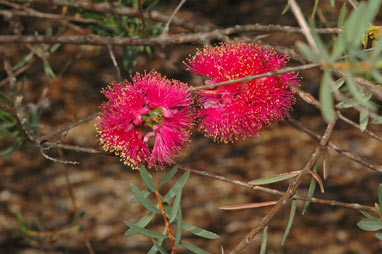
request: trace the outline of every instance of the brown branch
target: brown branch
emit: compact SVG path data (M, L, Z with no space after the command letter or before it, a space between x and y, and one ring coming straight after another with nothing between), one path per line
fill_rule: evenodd
M97 112L90 115L75 122L68 124L53 131L45 135L38 138L38 142L41 143L58 134L69 130L81 124L89 121L100 115L100 112Z
M0 1L0 4L2 4L10 6L16 9L17 10L0 10L0 15L8 17L17 16L23 16L39 18L46 19L51 19L61 21L71 21L81 23L92 24L96 24L104 27L108 25L106 25L98 21L90 19L73 17L63 15L48 13L41 12L24 6L13 3L9 3L8 1Z
M169 27L174 18L176 14L180 9L186 1L187 0L181 0L180 2L175 9L168 20L162 32L164 34L168 33L169 29Z
M330 137L337 119L336 118L331 122L330 122L320 142L320 146L316 148L316 149L311 158L302 170L293 183L289 185L288 189L272 208L269 213L266 214L256 226L254 229L249 232L246 236L230 253L235 254L240 253L254 238L261 229L269 223L271 219L275 216L286 202L290 198L295 194L305 175L309 174L309 171L313 166L324 151L323 146L326 146Z
M304 91L297 87L291 87L291 89L295 91L305 102L312 105L318 109L321 110L321 106L318 100L316 99L310 94ZM337 117L345 122L361 131L360 126L360 125L354 122L348 118L342 115L340 111L336 111L336 113ZM382 137L380 137L373 132L366 128L363 132L373 138L381 142L382 142Z
M362 165L379 173L382 173L382 166L363 158L346 150L341 148L337 145L335 143L329 142L327 146L331 148L342 155ZM288 121L293 127L306 133L317 140L321 140L321 135L317 134L307 127L301 124L301 123L290 117L289 116Z
M283 74L296 71L305 70L318 67L321 65L317 63L310 63L312 64L308 64L295 67L289 67L275 71L268 72L261 74L250 76L248 76L241 78L230 80L225 81L213 84L205 85L190 88L192 89L190 90L196 91L206 89L211 89L220 86L232 84L237 83L247 82L252 80L255 79L272 76Z
M118 64L112 48L109 44L107 46L110 57L116 70L117 78L118 82L121 82L122 80L121 76L121 72L120 68Z
M255 186L242 181L228 178L224 176L218 175L213 174L207 171L203 171L179 166L179 169L186 171L190 171L191 173L221 181L226 182L254 190L260 191L275 195L281 196L286 193L275 189L259 186ZM359 210L363 210L371 212L375 212L375 208L371 206L367 206L354 203L348 203L331 200L320 199L316 198L303 196L296 194L291 198L300 200L309 201L314 203L327 204L325 205L335 206L353 209Z

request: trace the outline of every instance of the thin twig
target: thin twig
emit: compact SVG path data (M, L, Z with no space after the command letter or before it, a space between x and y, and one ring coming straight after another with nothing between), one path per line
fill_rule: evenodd
M250 231L246 236L230 253L235 254L240 253L254 238L261 229L269 223L269 222L277 213L287 201L290 198L295 194L305 175L309 174L309 170L313 167L314 164L324 151L321 147L327 144L333 130L334 126L336 122L336 117L328 126L320 142L320 146L316 148L316 149L311 158L302 170L293 183L289 186L287 191L285 193L277 202L272 208L260 221L253 230Z
M299 24L302 29L302 31L308 42L311 48L312 48L318 55L319 51L313 37L309 27L303 15L299 6L296 2L295 0L288 0L289 3L292 11L297 20Z
M313 97L310 93L304 91L297 87L291 87L291 89L295 91L305 102L312 105L318 109L321 110L321 106L318 100ZM361 131L360 125L354 122L348 118L342 115L340 111L336 111L336 113L337 117L347 123ZM366 129L362 131L362 132L379 141L382 142L382 137L381 137L377 135L373 132L368 129Z
M107 45L108 51L111 58L114 66L116 70L117 75L117 79L119 83L120 82L122 81L121 76L121 71L117 62L114 54L113 51L112 47L108 44Z
M334 143L330 142L326 145L342 155L362 165L379 173L382 173L382 166L363 158L344 149L343 149ZM318 140L321 140L321 135L317 134L307 127L303 125L302 124L291 117L290 118L289 116L288 121L293 127L306 133L310 136Z
M224 176L218 175L213 174L207 171L205 171L179 166L179 169L186 171L190 171L191 173L221 181L226 182L254 190L260 191L268 193L275 195L281 196L285 194L285 192L270 188L261 186L255 186L242 181L229 178ZM316 198L303 196L296 194L291 198L301 200L310 201L310 202L323 204L347 208L358 210L363 210L371 212L375 212L375 208L371 206L367 206L354 203L348 203L331 200L320 199Z
M172 254L176 254L175 243L173 235L171 232L169 223L167 219L167 215L165 210L163 206L159 191L157 183L151 172L149 172L155 187L155 193L162 216L165 223L165 225L170 242L171 242Z
M68 124L62 127L58 128L51 132L38 138L38 142L40 143L45 141L54 136L63 132L68 131L73 128L81 124L89 121L100 115L100 112L96 112L75 122Z
M169 27L176 14L180 9L182 6L186 1L187 0L181 0L180 2L175 9L171 15L164 28L162 34L164 34L168 33L169 29Z
M289 67L275 71L268 72L256 75L248 76L241 78L229 80L213 84L192 87L191 90L195 91L207 89L211 89L216 87L221 86L237 83L247 82L252 80L255 79L272 76L279 75L296 71L305 70L318 67L321 65L318 63L310 63L312 64L307 64L295 67Z

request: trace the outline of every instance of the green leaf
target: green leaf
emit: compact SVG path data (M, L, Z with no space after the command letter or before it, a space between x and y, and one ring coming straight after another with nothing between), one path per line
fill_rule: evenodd
M297 200L293 199L292 202L290 212L290 214L287 226L282 240L281 245L284 245L288 236L289 233L294 219L296 208L296 206Z
M261 243L260 254L266 254L267 238L267 234L268 226L265 226L263 232L262 241Z
M17 220L19 224L20 228L22 232L27 233L29 232L29 230L24 221L24 219L21 213L18 213L17 216Z
M306 44L302 42L298 41L296 45L301 54L305 56L305 58L312 62L318 62L320 61L320 57L316 55L312 49Z
M334 100L333 100L331 84L333 81L331 76L330 71L326 70L323 75L321 82L320 91L320 100L321 110L324 120L329 123L333 118L335 114L334 109Z
M311 180L308 190L308 192L307 197L309 198L313 197L314 191L315 193L316 183L317 183L314 177L312 177ZM309 200L308 200L304 202L304 206L303 209L302 214L306 214L305 213L309 206L310 202ZM314 164L313 169L314 172L317 172L317 166L318 165Z
M146 190L141 191L142 194L146 199L147 197L151 192L150 191L146 189ZM139 201L135 198L132 199L128 202L132 204L137 202Z
M189 177L190 173L189 171L188 171L184 173L172 187L165 196L164 196L162 201L165 202L169 200L175 196L178 192L180 188L181 190L186 183Z
M43 68L46 76L52 78L54 78L55 80L56 76L53 71L49 63L46 59L43 59Z
M154 213L160 213L160 212L150 201L146 199L142 193L134 184L130 184L130 189L131 187L132 192L137 200L138 200L138 202L148 210Z
M31 60L34 55L34 52L32 51L27 55L15 65L12 67L12 71L16 71L22 67L28 62Z
M184 222L182 224L182 228L186 231L190 232L195 235L205 238L210 239L216 239L220 238L220 236L212 232L195 226Z
M361 109L363 110L360 110L360 118L359 116L360 129L361 131L365 131L366 127L367 128L369 117L369 110L365 109Z
M177 194L176 195L174 202L169 219L169 223L171 224L175 219L178 213L178 211L180 207L181 198L182 194L182 189L179 189Z
M154 244L147 254L156 254L159 250ZM163 243L164 239L160 239L156 240L156 242L160 247ZM165 227L164 230L163 229L162 233L164 236L167 232L167 230Z
M379 184L378 189L378 198L379 204L382 208L382 184Z
M140 171L139 170L140 174L140 175L142 179L148 188L153 192L157 191L156 190L155 186L150 175L147 170L144 166L141 166Z
M137 232L138 233L151 238L162 239L166 239L167 237L167 235L160 234L156 232L150 230L137 226L134 224L127 221L123 222L130 228Z
M154 240L152 239L153 244L161 254L168 254L164 248Z
M341 28L343 27L347 12L347 6L346 2L344 2L341 8L338 20L338 27Z
M176 173L178 169L178 165L175 165L171 171L168 171L170 172L166 174L158 183L159 186L169 181Z
M354 79L352 75L348 70L346 73L346 78L345 76L347 87L348 87L350 92L356 101L362 106L368 109L370 109L374 110L375 108L375 106L370 103L368 97L364 95L362 89L359 88Z
M61 44L59 43L55 43L57 44L52 45L49 50L49 53L53 53L54 52L58 49L60 48Z
M376 217L372 215L365 211L361 210L358 211L367 218L371 218L369 219L373 218L377 218Z
M177 224L175 240L175 244L176 246L179 245L180 241L181 241L182 233L182 228L183 224L182 217L182 212L180 208L178 211L177 222Z
M382 233L376 233L376 235L375 235L378 240L382 240Z
M290 6L288 2L287 4L284 8L281 14L282 15L284 15L290 8Z
M142 228L146 227L151 220L152 220L155 215L155 213L149 212L149 213L139 220L135 225ZM125 236L130 236L135 234L138 232L136 232L132 229L128 229L130 230L126 231Z
M374 231L381 230L382 228L382 224L380 218L374 219L366 218L368 219L363 219L357 223L357 226L361 229L367 231Z
M263 185L278 182L282 181L295 177L300 174L300 171L294 171L290 172L284 173L269 177L266 177L254 180L249 182L249 184L254 185Z
M335 0L330 0L330 3L333 8L335 5Z
M320 1L321 0L315 0L314 5L311 16L312 20L313 19L316 13L318 5Z
M193 252L193 253L200 254L208 254L210 253L196 246L186 242L182 241L181 240L180 245Z

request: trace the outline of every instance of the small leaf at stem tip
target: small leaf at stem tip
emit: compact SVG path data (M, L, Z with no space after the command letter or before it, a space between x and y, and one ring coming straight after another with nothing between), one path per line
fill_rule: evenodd
M265 226L263 232L262 241L261 243L260 254L266 254L267 237L267 234L268 226Z
M380 183L378 187L378 197L379 205L382 206L382 184Z
M307 196L308 198L312 198L316 187L316 181L314 177L312 177L311 180L309 187ZM310 202L311 201L307 200L304 203L304 207L302 213L304 215L309 206ZM313 171L316 172L317 172L317 164L315 163L313 167Z
M238 210L243 209L256 208L268 206L274 205L278 202L276 201L270 201L266 202L250 203L236 205L226 206L219 207L218 209L223 210Z
M378 240L382 240L382 233L376 233L376 235L375 235Z
M150 230L137 226L134 224L127 221L125 221L125 224L132 229L138 233L151 238L164 239L168 238L167 237L167 235L160 234L156 232Z
M324 193L324 188L323 183L320 176L319 177L318 173L311 170L309 170L309 172L315 179L319 184L321 192Z
M290 172L284 173L269 177L266 177L254 180L249 182L249 184L254 185L263 185L278 182L286 180L294 177L300 174L301 171L294 171Z
M367 127L369 119L369 110L365 109L361 109L363 110L360 110L360 113L359 120L360 129L363 133Z
M290 214L287 226L281 243L282 247L284 245L288 236L294 219L296 208L296 206L297 200L293 199L292 202L290 212Z
M332 77L331 76L330 71L326 70L323 75L322 78L320 88L320 92L319 96L320 100L321 110L324 120L329 123L333 119L335 114L334 109L334 102L332 92L331 83L333 83Z

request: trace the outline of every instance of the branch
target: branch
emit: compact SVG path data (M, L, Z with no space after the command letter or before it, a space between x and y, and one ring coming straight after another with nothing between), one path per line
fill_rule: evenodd
M236 254L242 251L254 238L261 229L269 223L272 218L273 218L286 202L290 198L295 194L305 175L309 174L310 170L324 151L326 149L322 149L322 146L326 146L330 137L337 119L335 118L328 126L320 142L320 146L316 148L316 149L311 158L305 166L292 184L288 187L288 189L272 208L268 214L262 218L262 219L256 226L254 229L249 232L246 236L230 253L232 254Z
M382 173L382 166L374 163L359 156L341 148L337 145L335 143L329 142L328 147L332 148L332 149L346 157L362 165L379 173ZM293 127L306 133L310 136L320 141L321 137L318 133L317 134L307 127L301 124L301 123L290 117L289 116L288 121Z

